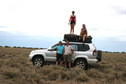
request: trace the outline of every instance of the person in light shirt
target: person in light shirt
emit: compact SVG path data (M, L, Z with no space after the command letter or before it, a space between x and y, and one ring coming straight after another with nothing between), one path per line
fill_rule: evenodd
M74 51L74 50L70 44L69 46L69 40L68 42L67 40L66 45L63 51L64 54L63 55L64 57L65 67L67 67L67 61L69 64L69 68L71 68L71 56L73 55Z

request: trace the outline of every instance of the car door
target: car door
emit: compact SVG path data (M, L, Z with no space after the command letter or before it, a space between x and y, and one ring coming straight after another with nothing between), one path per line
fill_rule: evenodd
M57 46L57 44L53 46L52 45L51 49L47 49L49 50L46 52L46 61L51 62L56 62L56 55L55 57L58 44Z
M84 55L85 56L86 55L87 56L91 53L87 50L91 49L89 47L89 45L83 44L79 44L78 46L78 50L79 54L78 52L79 55Z
M78 53L78 45L76 44L70 44L74 50L74 52L71 58L72 61L72 63L75 57Z

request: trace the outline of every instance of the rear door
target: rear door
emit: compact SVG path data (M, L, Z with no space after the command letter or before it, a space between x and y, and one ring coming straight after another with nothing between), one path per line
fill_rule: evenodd
M73 47L74 51L74 52L71 58L72 62L73 62L75 57L78 53L78 45L76 44L69 44Z
M85 45L81 44L78 46L79 54L88 56L89 59L92 59L97 58L91 54L94 52L91 50L91 46L88 44L83 44Z
M85 44L78 44L78 54L81 55L86 55L86 56L90 55L90 51L89 53L90 48L89 45Z

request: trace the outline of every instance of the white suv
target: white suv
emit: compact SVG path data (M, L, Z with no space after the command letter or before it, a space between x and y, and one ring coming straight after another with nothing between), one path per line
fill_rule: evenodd
M73 47L74 51L74 52L71 58L72 62L72 65L75 66L85 69L88 69L89 66L99 66L99 64L97 64L101 61L101 57L102 53L101 51L97 51L95 46L93 45L95 44L90 43L86 43L82 44L84 43L74 42L69 42L69 46L70 45ZM58 45L58 43L54 45L47 49L35 50L34 50L30 53L29 58L33 63L33 65L42 66L48 63L54 63L56 62L56 58L55 53L56 55L56 49ZM64 45L67 43L63 42L63 46Z

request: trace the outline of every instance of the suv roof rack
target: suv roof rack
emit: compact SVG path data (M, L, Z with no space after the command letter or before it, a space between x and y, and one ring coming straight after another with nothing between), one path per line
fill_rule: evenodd
M77 42L82 43L84 42L82 41L73 41L64 39L62 40L66 42L66 41L73 42ZM92 41L85 41L84 43L92 43Z
M76 42L83 43L83 37L75 34L65 34L64 37L63 41L67 42L66 41L72 42ZM87 36L85 39L84 43L92 43L92 37L91 36Z

